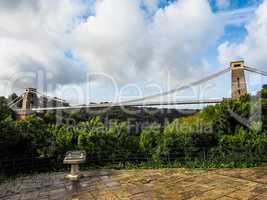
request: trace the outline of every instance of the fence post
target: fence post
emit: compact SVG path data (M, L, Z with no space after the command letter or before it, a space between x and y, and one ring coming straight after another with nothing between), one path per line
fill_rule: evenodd
M206 150L204 146L202 150L203 152L203 159L205 163L206 161Z

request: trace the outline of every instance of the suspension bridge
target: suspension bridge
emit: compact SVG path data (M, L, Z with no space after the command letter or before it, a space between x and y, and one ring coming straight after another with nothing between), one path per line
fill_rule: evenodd
M151 101L154 99L165 96L188 89L194 86L197 86L216 78L229 72L231 72L231 99L237 99L247 94L247 88L245 76L245 71L254 73L259 74L263 76L267 76L267 72L251 67L244 65L244 61L235 61L231 62L230 66L223 69L210 75L200 79L165 92L160 93L144 97L121 102L102 103L98 103L94 104L73 106L64 104L67 103L63 100L55 97L50 97L46 95L42 94L33 88L27 88L25 92L9 103L9 107L15 110L19 118L22 118L31 113L36 112L54 110L66 110L88 108L100 108L115 107L136 106L140 106L144 107L151 106L174 105L181 105L204 104L214 104L219 103L223 101L223 99L209 99L195 100L165 101ZM45 106L41 107L41 106L38 102L38 97L43 99L42 105L45 105L48 100L52 100L55 102L60 102L62 106L53 106L49 107ZM17 104L22 102L22 108L16 108Z

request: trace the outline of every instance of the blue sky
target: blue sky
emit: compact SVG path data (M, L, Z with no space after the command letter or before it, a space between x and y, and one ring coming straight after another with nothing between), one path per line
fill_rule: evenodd
M209 45L205 48L199 50L197 54L190 59L197 60L205 60L211 68L210 70L217 70L217 68L223 67L218 58L219 55L218 48L221 44L226 43L231 43L238 44L244 42L248 34L247 28L246 27L254 13L257 9L263 2L262 0L225 0L209 0L209 4L213 13L216 14L225 14L229 13L230 19L231 22L231 16L235 16L235 13L242 11L241 17L245 19L239 23L235 23L225 24L223 28L223 33L215 40ZM230 97L229 89L230 85L228 84L230 81L228 73L228 77L223 81L229 82L226 84L219 84L220 88L216 90L216 95L219 97ZM165 9L176 2L176 0L158 0L158 9ZM180 95L186 97L192 95L190 91L186 91ZM252 85L255 91L261 87L261 83L256 86ZM148 12L148 10L143 4L142 9ZM253 76L248 77L248 80L252 79L253 81ZM153 21L153 15L152 18Z
M206 55L208 58L213 60L213 62L217 60L217 49L218 45L227 41L231 42L238 43L243 41L247 34L247 31L245 27L246 23L243 23L239 25L226 25L224 28L224 33L214 45L210 48L208 50ZM253 7L256 9L262 2L262 0L232 0L228 1L230 2L229 6L222 8L218 7L216 3L218 1L214 0L209 0L209 2L214 13L222 12L233 11L246 8Z
M206 49L205 49L198 55L198 59L202 58L206 58L210 63L211 64L215 65L219 65L218 58L217 60L218 54L218 53L217 49L219 45L225 42L240 43L244 40L247 35L247 31L245 27L247 23L243 23L239 24L233 24L225 25L224 28L224 32L217 41L216 41ZM233 12L243 9L251 8L252 11L257 9L257 8L261 3L262 5L263 0L225 0L226 3L227 1L227 6L223 7L220 7L218 3L219 0L208 0L212 10L214 13ZM162 9L163 9L171 4L175 3L177 0L159 0L158 3L158 7ZM247 15L251 14L252 13L247 13Z
M209 2L211 6L213 11L216 12L223 10L232 10L246 7L251 6L253 6L261 4L264 1L262 0L229 0L229 6L228 6L225 8L220 8L218 5L217 0L209 0ZM159 7L163 8L164 7L176 1L177 0L159 0Z
M199 78L216 71L229 64L233 60L243 58L248 65L255 66L267 71L267 21L267 0L137 0L100 0L30 1L17 0L16 5L11 1L0 1L0 83L0 94L7 95L13 91L21 91L25 87L37 87L44 88L52 95L62 97L63 88L79 88L80 94L86 93L88 89L87 84L95 92L91 101L100 101L109 100L114 95L110 87L115 81L118 93L123 92L129 96L134 95L141 91L140 97L170 89ZM229 95L229 74L227 79L213 82L214 87L212 96L224 97ZM12 77L19 77L23 74L32 73L35 77L40 72L44 72L44 79L41 87L37 85L38 81L28 77L14 82ZM258 88L265 80L263 80L250 88ZM255 82L255 77L248 77L248 81ZM81 98L81 102L88 101L87 96ZM192 96L191 91L180 94L185 97L187 93ZM70 100L75 92L69 92ZM94 76L87 80L90 73ZM9 89L3 85L10 85Z

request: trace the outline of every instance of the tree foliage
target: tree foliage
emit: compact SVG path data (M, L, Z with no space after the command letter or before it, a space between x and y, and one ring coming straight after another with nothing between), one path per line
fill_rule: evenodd
M264 163L267 161L267 88L265 87L255 96L245 96L237 100L225 100L219 104L206 107L200 111L189 116L185 116L172 111L167 115L163 114L144 114L143 110L134 114L127 115L116 108L105 113L94 114L88 113L84 110L77 113L63 113L63 124L56 124L56 113L48 113L29 116L22 120L16 120L13 113L8 107L6 98L0 97L0 157L6 159L26 157L54 157L61 161L66 151L79 149L86 150L90 163L101 164L112 162L137 162L150 161L162 163L169 163L178 162L184 164L197 162L196 166L203 166L198 163L212 163L212 166L222 166L222 164L229 164L235 166L239 166ZM64 123L71 117L77 119L77 123L72 125ZM134 117L136 119L134 126L126 119ZM170 117L169 123L165 124L162 115ZM112 118L112 123L105 123L104 117ZM136 108L128 108L133 110Z

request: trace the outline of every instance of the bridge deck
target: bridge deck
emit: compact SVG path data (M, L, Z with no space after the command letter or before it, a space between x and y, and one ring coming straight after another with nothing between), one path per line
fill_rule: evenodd
M211 99L207 100L190 100L180 101L162 102L158 102L138 103L109 103L85 105L75 106L54 107L40 108L33 108L29 110L17 109L14 110L18 112L29 111L27 112L34 111L39 111L58 110L69 110L73 109L90 108L97 108L116 107L128 107L126 106L139 107L157 106L176 105L188 105L207 104L214 104L222 102L222 99Z

